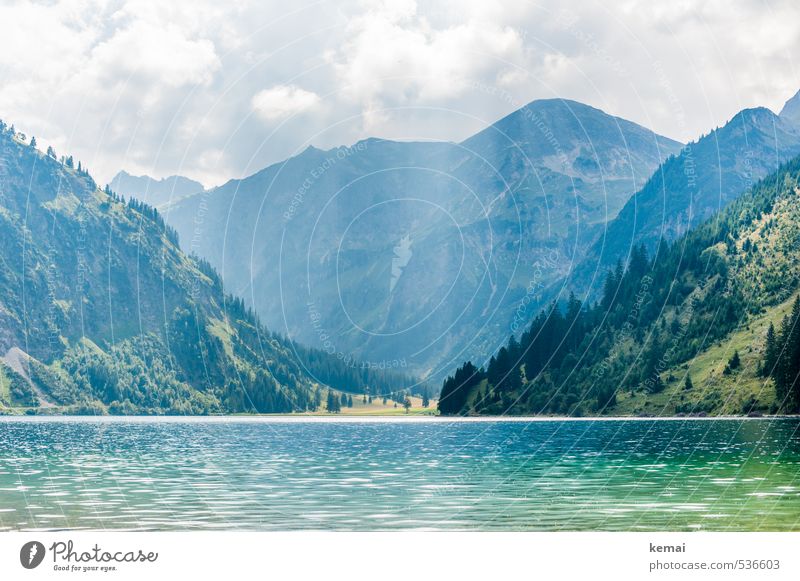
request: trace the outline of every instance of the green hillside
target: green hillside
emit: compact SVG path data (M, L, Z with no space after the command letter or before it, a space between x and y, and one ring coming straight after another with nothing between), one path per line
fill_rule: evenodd
M796 158L762 181L718 215L672 243L661 242L651 260L643 246L636 247L627 266L620 264L608 273L601 300L588 306L573 296L563 306L555 303L537 316L519 340L513 338L480 369L468 362L445 382L438 407L445 414L681 415L782 413L799 411L800 397L797 378L800 373L800 303L795 302L800 284L800 158ZM775 329L771 356L765 343L770 323Z
M344 391L384 393L401 389L411 378L364 371L325 353L304 349L301 363L296 344L265 329L240 299L227 294L217 273L207 262L186 255L179 248L177 235L153 208L134 199L125 200L108 188L99 189L87 170L70 157L59 157L51 148L45 154L0 121L0 410L28 412L186 414L249 412L291 412L317 409L313 395L322 374L326 383Z

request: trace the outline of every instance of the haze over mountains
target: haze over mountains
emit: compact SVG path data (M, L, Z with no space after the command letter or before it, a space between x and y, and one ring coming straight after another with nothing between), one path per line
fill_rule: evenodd
M463 357L492 352L508 335L516 317L526 323L542 287L564 276L630 197L668 156L679 151L681 144L627 121L574 101L546 100L531 103L461 143L401 142L371 139L325 152L311 147L296 156L252 175L170 205L166 219L178 230L184 248L206 258L219 269L231 290L244 296L267 324L299 341L384 366L398 365L427 374L447 373Z
M788 101L779 116L764 108L746 109L721 128L684 147L679 156L669 158L615 218L565 285L588 291L588 301L571 296L564 308L557 304L539 312L519 339L514 336L483 365L466 361L445 381L438 407L443 414L599 414L636 415L796 413L800 407L800 298L798 214L800 210L800 128L794 115L800 105L800 93ZM600 279L594 289L585 281Z

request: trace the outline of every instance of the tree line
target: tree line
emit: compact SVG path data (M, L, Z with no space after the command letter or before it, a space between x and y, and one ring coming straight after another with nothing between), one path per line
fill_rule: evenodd
M619 392L656 393L664 389L664 375L732 332L752 315L783 299L775 289L799 287L795 272L777 268L757 277L741 276L742 269L763 254L757 242L742 241L755 222L771 212L778 198L791 197L800 180L800 158L795 158L717 215L670 243L662 239L651 249L639 244L607 274L597 300L570 295L566 300L555 300L536 315L520 338L512 335L503 347L481 366L468 360L443 382L438 408L442 414L557 414L578 415L609 412L616 405ZM765 364L787 409L797 409L797 377L800 372L800 330L796 312L784 321L779 332L772 331L770 358ZM738 351L725 368L729 374L739 365ZM689 391L693 386L688 374L680 379ZM796 245L781 249L782 253L800 253Z

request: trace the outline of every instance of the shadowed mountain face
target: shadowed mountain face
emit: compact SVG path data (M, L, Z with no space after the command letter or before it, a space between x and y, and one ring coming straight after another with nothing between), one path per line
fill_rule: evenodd
M713 215L744 192L758 180L778 169L782 163L800 153L800 124L794 123L791 113L797 109L797 96L788 102L780 117L765 108L746 109L734 116L727 124L683 148L680 154L665 161L636 195L631 198L607 227L569 278L566 286L584 291L588 289L593 297L600 289L607 270L619 260L626 261L633 247L642 243L652 253L661 238L672 240ZM550 294L555 295L559 289L553 288Z
M527 321L541 288L564 275L627 200L667 156L678 151L681 145L639 126L570 100L535 101L462 143L400 142L371 139L325 152L311 147L294 157L255 174L170 205L166 219L178 230L184 249L199 254L218 267L231 290L246 297L267 324L293 338L346 358L363 358L376 367L402 367L437 376L465 357L490 352L518 325Z
M113 191L128 198L133 197L154 207L161 207L168 203L176 201L189 195L204 191L204 186L200 183L182 176L171 176L159 180L148 176L133 176L124 171L119 171L109 185Z

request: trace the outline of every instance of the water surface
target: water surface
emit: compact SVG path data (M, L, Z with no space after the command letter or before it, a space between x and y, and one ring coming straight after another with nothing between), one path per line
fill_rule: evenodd
M451 421L440 419L411 421L237 420L165 420L1 418L0 423L0 530L125 529L158 530L400 530L800 530L800 419L554 421Z

